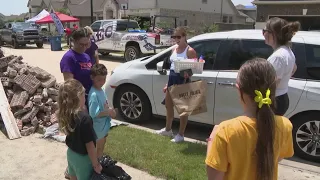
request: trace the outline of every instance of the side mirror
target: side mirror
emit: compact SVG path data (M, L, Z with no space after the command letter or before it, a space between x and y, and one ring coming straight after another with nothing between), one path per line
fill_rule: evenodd
M157 66L157 71L160 73L158 74L165 75L167 74L167 71L163 69L163 61L159 62L158 62L156 66Z

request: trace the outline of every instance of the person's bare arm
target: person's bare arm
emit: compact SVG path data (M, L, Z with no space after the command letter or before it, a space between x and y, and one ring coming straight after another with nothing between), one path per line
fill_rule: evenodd
M217 170L213 168L211 168L211 167L207 165L207 172L208 180L223 180L224 178L225 173Z
M192 59L197 58L197 54L195 50L194 49L190 47L188 50L187 55L189 59Z
M297 69L297 65L295 63L291 76L293 76Z
M207 155L209 152L210 148L212 144L212 142L214 138L217 133L217 132L219 125L215 125L213 129L211 134L210 135L210 136L207 140Z
M94 144L92 140L91 142L87 143L86 142L86 147L88 154L88 155L90 159L94 169L95 169L95 171L101 167L100 172L102 169L102 168L99 162L98 161L97 152Z
M64 81L70 80L68 79L73 79L74 77L72 73L69 72L65 72L63 73Z
M96 61L96 64L99 64L99 60L100 62L99 58L99 54L97 50L96 49L94 57Z

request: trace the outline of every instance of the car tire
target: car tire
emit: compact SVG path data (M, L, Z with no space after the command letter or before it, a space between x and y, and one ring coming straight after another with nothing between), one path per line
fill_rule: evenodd
M19 44L17 43L16 39L13 39L12 42L12 46L14 49L18 49L19 48Z
M316 162L320 162L320 111L314 111L312 112L305 113L297 116L292 119L293 126L292 137L293 135L293 140L295 155L306 160ZM313 153L317 153L314 156Z
M131 61L135 59L137 59L141 57L141 52L139 47L137 46L130 46L126 47L124 54L124 58L126 62Z
M101 52L99 53L103 56L106 56L110 54L109 52Z
M36 43L36 46L39 48L43 48L43 42L39 42L41 43Z
M136 122L148 120L152 117L152 110L151 105L149 99L143 90L139 88L136 86L131 85L129 86L122 86L117 93L115 99L115 107L117 107L120 114L126 121L131 122Z

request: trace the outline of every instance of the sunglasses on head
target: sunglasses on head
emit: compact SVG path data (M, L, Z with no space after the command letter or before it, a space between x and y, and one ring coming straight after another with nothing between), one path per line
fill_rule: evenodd
M267 29L263 29L262 32L264 35L266 32L270 33L271 31Z
M181 39L181 36L171 36L172 39Z

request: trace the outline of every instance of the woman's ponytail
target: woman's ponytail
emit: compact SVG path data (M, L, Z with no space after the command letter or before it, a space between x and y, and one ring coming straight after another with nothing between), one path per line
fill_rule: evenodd
M257 134L258 134L256 147L257 167L257 179L262 180L269 180L273 179L274 169L274 143L275 125L274 114L271 108L267 105L263 105L261 108L257 108L257 118L256 122L257 130Z

